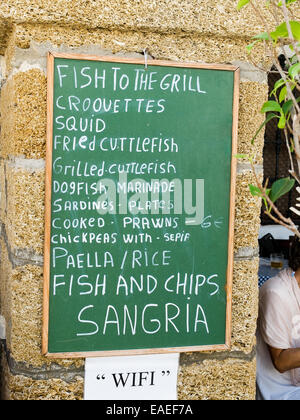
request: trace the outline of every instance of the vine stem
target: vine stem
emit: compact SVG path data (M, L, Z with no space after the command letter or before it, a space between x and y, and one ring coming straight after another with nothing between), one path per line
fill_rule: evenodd
M279 218L277 218L271 214L271 211L265 211L265 214L269 216L272 220L281 225L287 228L293 232L296 236L300 238L300 233L292 220L289 218L284 217L283 215L269 197L266 193L267 184L265 187L263 187L257 176L255 168L253 163L251 160L250 164L255 178L256 183L262 194L265 199L270 206L271 210L273 210L278 217Z

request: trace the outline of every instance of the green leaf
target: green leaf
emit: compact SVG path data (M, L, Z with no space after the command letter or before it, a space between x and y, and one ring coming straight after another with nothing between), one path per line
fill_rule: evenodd
M286 5L289 6L290 4L295 2L299 0L286 0ZM278 6L282 6L283 4L283 3L281 0L278 4Z
M300 23L296 21L290 21L291 30L292 34L295 39L295 40L299 41L300 39Z
M249 160L249 155L245 154L238 154L234 155L235 158L240 159L245 159Z
M288 113L289 113L293 106L294 105L292 100L289 100L285 102L282 107L283 112L286 117Z
M238 9L239 11L246 5L251 1L249 0L239 0L237 7L237 11Z
M249 187L251 195L254 196L262 197L262 193L260 189L260 188L257 187L257 186L250 184L249 183Z
M282 110L285 116L287 116L287 115L291 110L293 108L294 104L293 100L289 100L285 102L282 107ZM296 102L299 103L300 101L300 97L296 99Z
M279 120L278 127L278 128L283 129L284 129L284 128L286 124L286 119L284 114L282 114Z
M253 197L257 197L255 196L262 198L265 206L268 212L272 211L271 210L271 208L269 208L267 199L266 198L263 194L259 187L255 186L256 185L249 184L249 188L250 192ZM266 195L269 196L271 191L271 189L266 189L265 192Z
M259 41L257 40L247 46L246 47L246 48L248 52L248 53L252 53L251 52L253 48Z
M280 25L276 28L276 30L270 33L271 37L277 42L278 38L283 38L288 36L288 32L286 23L284 23Z
M254 144L254 142L260 132L266 124L270 121L275 118L279 118L278 115L271 113L266 117L266 119L261 125L257 131L254 137L252 138L251 143L252 144Z
M294 80L297 75L299 74L300 70L300 63L297 63L293 65L289 68L288 72L291 78Z
M287 86L284 86L281 90L279 97L279 101L280 103L284 101L287 95Z
M280 179L272 184L271 191L269 196L272 202L274 203L281 197L286 194L294 187L295 181L295 180L288 177L289 178L286 178Z
M286 83L284 79L280 79L275 83L273 91L272 90L271 95L275 95L275 94L279 88L283 86Z
M296 64L298 63L298 59L297 54L294 54L291 58L290 56L290 60L292 64ZM289 45L289 49L293 52L294 52L294 49L292 45Z
M281 106L275 101L267 101L263 106L261 110L261 113L272 112L272 111L279 112L281 113L282 111Z
M270 41L272 40L268 33L269 32L264 32L262 33L261 33L253 37L253 39L262 40Z
M278 40L278 38L286 38L289 36L288 31L287 24L288 23L284 22L276 28L276 30L270 34L271 36L274 40L276 43ZM295 39L299 41L300 39L300 23L296 21L290 21L291 30L293 35Z

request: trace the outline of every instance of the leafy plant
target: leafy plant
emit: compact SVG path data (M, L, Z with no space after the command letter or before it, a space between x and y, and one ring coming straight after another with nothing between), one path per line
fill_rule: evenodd
M269 121L276 119L278 127L283 131L290 162L290 168L289 172L291 176L277 181L270 186L268 179L265 185L261 184L255 170L252 157L242 155L249 160L255 175L256 185L249 185L251 195L261 197L264 203L266 214L274 221L290 229L300 238L300 234L291 218L285 218L278 209L275 204L279 198L288 193L296 183L300 186L300 99L299 95L300 89L300 24L294 16L295 3L299 4L299 0L239 0L237 7L239 11L246 7L250 8L261 24L264 31L254 36L251 44L246 48L252 61L251 53L258 44L264 44L265 54L272 62L272 68L280 74L280 79L276 82L270 99L264 103L260 112L265 115L265 120L258 129L251 141L252 145L261 131ZM291 211L299 216L300 211L291 206ZM280 54L285 60L279 59ZM270 20L274 22L271 28ZM300 192L299 186L296 191ZM281 64L284 60L285 65ZM294 165L294 157L296 162Z

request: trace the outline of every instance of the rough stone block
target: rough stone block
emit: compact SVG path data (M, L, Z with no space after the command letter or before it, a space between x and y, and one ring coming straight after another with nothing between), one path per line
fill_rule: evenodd
M249 354L253 349L256 343L255 336L258 311L258 271L259 259L257 258L250 260L234 261L234 270L232 296L233 307L232 314L232 342L231 351L242 351Z
M42 308L43 292L43 268L29 264L11 269L10 274L6 288L6 292L10 300L9 315L9 321L7 331L7 346L9 350L11 359L16 363L21 363L29 369L33 369L37 367L43 367L46 371L51 369L52 364L59 365L66 368L82 365L82 359L62 359L58 360L42 356L41 350L43 307Z
M133 0L116 0L112 2L97 0L88 2L84 0L74 0L70 2L50 2L46 0L27 0L25 5L22 0L2 0L0 7L0 21L9 22L25 21L40 23L58 23L68 26L83 26L91 28L101 27L106 28L121 28L125 30L131 29L147 31L166 32L195 32L204 33L208 36L215 33L228 37L244 36L246 27L250 38L264 29L254 13L249 13L248 9L238 12L232 0L225 0L221 3L216 0L212 0L208 2L200 2L196 0L149 0L145 1ZM293 9L296 19L299 18L299 11L296 5ZM274 25L274 19L266 12L267 19Z
M7 193L7 213L5 223L8 239L11 249L21 249L28 248L39 254L43 254L44 228L44 180L45 176L44 169L37 170L23 169L17 167L13 164L7 164L6 169Z
M6 158L10 155L17 156L22 156L29 159L45 158L46 125L46 98L47 94L46 83L46 77L44 73L38 69L31 69L31 70L17 73L8 80L2 90L0 110L1 108L1 156Z
M4 161L0 159L0 223L4 220L6 212L6 185L5 166Z
M0 6L0 17L11 19L13 8L13 16L15 21L31 21L42 23L50 23L55 22L70 26L105 27L128 29L153 30L167 32L177 32L181 30L186 32L196 31L208 33L219 32L226 36L240 33L242 25L247 22L251 32L261 30L260 26L252 14L238 13L231 1L227 0L219 6L213 0L207 4L200 3L196 0L181 0L180 4L177 0L162 1L158 2L154 0L143 2L135 0L117 0L108 3L101 0L90 2L78 0L67 3L52 3L45 0L30 0L24 5L21 0L3 0Z
M18 374L15 375L11 373L6 363L2 362L5 367L4 372L5 381L3 385L2 398L6 400L83 400L83 393L84 381L81 376L75 376L70 380L67 381L61 378L38 379L34 379L29 376Z
M24 266L13 270L10 281L11 297L11 315L10 317L11 325L8 337L8 345L11 353L11 357L16 361L21 361L26 364L37 365L45 362L41 360L41 347L42 305L43 275L42 267L30 266Z
M265 118L265 115L261 114L260 111L263 104L268 98L268 86L266 83L250 82L242 82L240 85L240 98L239 119L238 142L238 153L252 156L255 163L262 163L263 156L262 156L264 141L264 130L262 130L252 145L251 141Z
M260 225L261 199L252 196L249 189L249 184L255 184L254 176L252 172L245 172L245 173L237 176L236 191L235 223L234 224L234 247L236 252L240 248L250 247L251 248L258 248L258 237Z
M10 319L11 307L11 302L9 290L9 284L11 273L11 264L10 264L8 252L6 244L3 238L3 233L0 239L0 250L1 254L0 263L0 313L8 320Z
M246 360L229 358L224 360L212 359L208 359L198 364L194 363L190 365L181 366L178 379L178 398L182 400L251 400L255 399L255 386L256 364L255 360Z
M186 62L193 61L208 63L248 63L249 57L246 48L250 40L239 37L227 38L215 33L208 36L202 32L192 32L188 34L181 31L177 33L147 32L138 29L123 31L118 28L111 29L84 27L68 27L61 25L19 23L14 26L14 30L8 44L6 52L7 72L21 68L21 58L25 62L32 62L39 52L45 57L43 49L62 52L71 52L84 54L100 55L110 55L114 54L127 55L142 54L146 46L152 58ZM259 44L253 52L253 60L259 61L264 51Z

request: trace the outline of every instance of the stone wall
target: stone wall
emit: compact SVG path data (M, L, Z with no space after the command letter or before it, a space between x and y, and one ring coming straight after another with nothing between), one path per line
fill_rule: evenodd
M84 360L50 360L41 355L42 303L43 273L44 191L46 128L46 51L72 52L137 57L147 47L152 57L165 60L229 63L241 66L240 108L238 152L256 154L256 168L262 173L263 133L252 148L249 140L263 120L259 110L268 93L266 75L249 64L245 48L249 41L244 35L246 26L255 33L260 30L248 14L235 12L235 1L161 0L117 0L113 2L106 0L84 1L2 0L0 7L1 100L0 177L1 200L0 209L1 255L0 278L0 315L5 318L6 340L2 340L2 398L15 400L46 399L83 399ZM233 311L232 345L230 351L181 354L178 381L178 399L255 399L255 335L257 312L258 233L260 222L260 202L249 194L248 185L253 179L249 165L245 162L239 162L237 170L237 187L234 249Z

